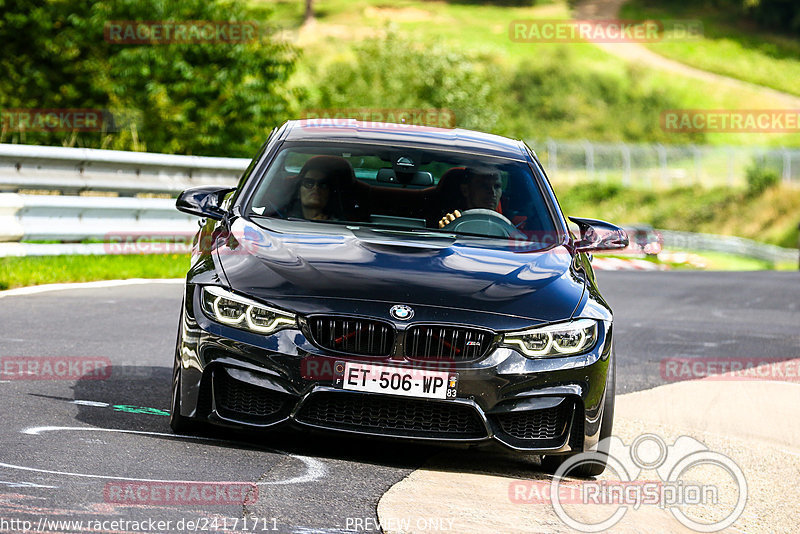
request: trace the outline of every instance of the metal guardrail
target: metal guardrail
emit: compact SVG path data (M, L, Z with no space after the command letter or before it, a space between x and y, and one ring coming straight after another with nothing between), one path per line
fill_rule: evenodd
M115 197L89 197L50 195L22 195L10 193L0 193L0 242L37 241L57 241L72 242L93 239L112 240L121 236L183 235L194 233L197 229L197 218L175 210L175 201L171 199Z
M0 191L53 190L68 194L74 194L85 191L110 191L125 195L141 193L160 193L173 195L194 185L234 184L250 161L245 158L206 157L61 147L50 147L15 144L0 144ZM756 161L776 171L785 184L800 184L800 149L748 147L681 146L548 140L544 143L532 142L555 184L587 180L618 181L625 185L650 188L695 184L725 186L745 185L746 169Z
M214 184L234 185L248 164L249 159L170 155L106 150L9 144L0 144L0 256L136 253L136 248L116 247L101 243L75 243L87 240L118 241L138 238L155 239L172 236L191 236L197 231L197 218L176 211L173 198L136 198L137 195L161 195L172 197L189 187ZM87 192L112 193L119 196L78 196ZM45 195L17 194L27 191L58 193ZM20 241L58 241L66 243L25 243ZM174 245L169 251L180 252L180 247Z
M246 159L188 156L73 148L0 144L0 243L0 256L13 255L103 254L134 253L137 249L109 246L102 243L71 243L49 244L23 243L19 241L50 241L75 242L94 239L116 241L121 235L128 239L138 236L149 238L193 235L197 230L196 218L176 211L172 198L133 198L137 195L159 193L172 196L188 187L210 184L234 185L250 161ZM798 251L762 244L742 238L664 230L663 234L666 247L733 253L773 262L796 261ZM114 192L122 197L68 196L87 191ZM65 195L36 195L9 193L27 190L45 190ZM176 244L163 251L176 252L182 249Z
M659 230L663 237L665 248L677 248L695 251L706 251L727 253L754 258L774 263L794 262L798 261L798 250L785 248L756 242L748 239L732 236L664 230Z
M76 194L86 191L107 191L125 195L147 194L157 193L174 195L189 187L214 184L229 184L234 185L250 161L244 158L233 158L188 156L78 148L36 146L15 144L0 144L0 192L18 192L28 190L58 191L65 194Z

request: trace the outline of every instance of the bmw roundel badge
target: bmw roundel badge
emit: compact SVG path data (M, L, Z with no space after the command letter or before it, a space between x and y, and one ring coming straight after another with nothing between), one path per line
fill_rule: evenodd
M406 305L395 305L390 308L390 312L391 316L399 320L408 320L412 318L414 314L414 310L410 307Z

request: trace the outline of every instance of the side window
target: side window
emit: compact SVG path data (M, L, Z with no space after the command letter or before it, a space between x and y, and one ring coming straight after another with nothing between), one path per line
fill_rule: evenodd
M250 163L238 181L236 188L236 194L233 199L235 201L244 185L250 177L256 166L260 161L271 144L276 139L277 133L284 128L274 127L264 144L260 148L257 153L252 159Z
M250 176L256 165L263 155L269 143L272 136L261 146L257 154L253 158L244 172L240 178L237 186L237 190L241 189L244 184Z

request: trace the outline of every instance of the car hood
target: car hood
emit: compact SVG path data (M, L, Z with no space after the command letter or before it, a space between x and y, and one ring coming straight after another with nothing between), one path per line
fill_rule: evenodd
M415 233L346 225L268 219L258 220L258 224L239 218L232 223L230 239L215 251L232 289L300 313L328 312L372 314L372 309L364 303L379 303L382 311L386 303L436 308L443 321L448 311L466 311L475 320L481 316L514 317L528 322L549 322L569 319L582 297L585 285L571 267L572 255L561 245L542 252L509 249L507 241L480 239L436 233Z

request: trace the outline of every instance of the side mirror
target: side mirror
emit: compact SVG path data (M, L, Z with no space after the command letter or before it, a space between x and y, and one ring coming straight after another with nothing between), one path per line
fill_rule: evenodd
M629 243L628 237L625 231L621 228L610 223L598 220L573 217L568 218L578 225L580 230L581 238L574 243L576 252L591 252L595 251L623 249L627 247Z
M225 196L236 188L217 186L201 186L188 189L182 192L179 196L176 202L176 208L180 211L193 215L219 220L225 216L225 211L220 207Z

